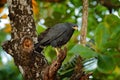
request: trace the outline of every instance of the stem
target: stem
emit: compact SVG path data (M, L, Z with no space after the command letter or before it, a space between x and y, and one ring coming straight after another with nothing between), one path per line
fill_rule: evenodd
M87 31L87 27L88 21L87 23L88 15L88 0L82 0L83 2L83 10L82 23L81 32L80 43L85 46L86 42L86 37Z

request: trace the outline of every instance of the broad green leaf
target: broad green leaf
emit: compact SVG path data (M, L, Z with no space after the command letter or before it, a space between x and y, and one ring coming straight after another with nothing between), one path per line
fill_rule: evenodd
M98 70L101 72L106 73L110 73L115 69L115 65L116 66L114 61L112 57L105 55L99 55L98 58Z
M108 27L108 29L110 32L111 34L116 28L116 26L117 28L119 24L120 26L120 19L115 15L112 14L105 16L104 20L104 24L107 29Z
M44 54L49 63L51 63L56 57L56 53L54 49L55 48L53 48L50 46L49 46L45 48L44 51L45 54Z
M107 48L114 47L114 48L118 46L117 42L115 41L118 41L119 43L120 39L120 34L119 36L120 32L120 20L117 16L110 14L111 15L107 15L104 19L104 22L100 23L96 29L95 32L95 39L96 47L98 51L102 51L102 52L106 50Z
M104 49L105 42L106 44L109 38L109 33L107 29L103 23L100 23L96 29L95 32L95 41L96 47L98 51L104 51L105 47Z
M120 52L112 48L111 50L109 50L109 52L106 53L110 56L113 56L113 60L115 61L115 64L120 68ZM113 50L112 49L113 49Z
M120 36L120 35L117 34L120 34L120 24L118 24L114 29L112 32L110 39L111 37L111 39L115 39L116 37Z
M71 53L80 54L81 57L85 58L89 58L97 56L97 53L93 51L87 47L85 47L79 44L75 45L69 52Z
M118 42L115 40L110 40L107 42L106 43L104 46L106 48L114 48L118 47Z
M120 39L120 20L117 16L110 14L111 15L107 15L104 19L104 25L110 34L110 36L108 40L107 39L107 44L104 45L108 47L107 48L111 47L115 46L113 47L118 47L118 43L115 41L118 41L119 43Z

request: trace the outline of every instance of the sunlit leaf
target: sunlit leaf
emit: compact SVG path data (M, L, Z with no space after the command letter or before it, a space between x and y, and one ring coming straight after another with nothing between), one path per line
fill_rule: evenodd
M0 13L3 11L4 7L0 7Z
M45 56L49 63L50 63L56 58L56 54L55 49L50 46L46 47L44 50Z
M120 17L120 10L119 8L118 14Z
M113 73L111 72L115 69L115 65L116 66L114 61L112 57L105 55L99 55L98 58L98 69L100 72L107 73Z
M5 14L1 16L2 19L6 19L8 16L9 15Z
M93 51L87 47L85 47L81 45L78 44L74 46L69 52L71 53L80 54L81 57L85 58L89 58L97 56L97 53Z
M44 28L40 25L36 27L36 30L38 34L39 34L45 30L45 28Z
M11 25L9 24L5 24L5 27L3 31L7 33L10 33L11 31Z
M38 18L39 12L39 8L37 3L36 0L32 0L33 12L36 18L37 16Z

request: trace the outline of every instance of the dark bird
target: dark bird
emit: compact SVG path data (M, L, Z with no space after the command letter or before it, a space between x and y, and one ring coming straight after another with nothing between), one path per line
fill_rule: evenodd
M43 32L39 35L38 36L38 42L35 46L35 50L39 52L41 52L43 49L43 47L51 45L52 47L59 48L68 42L72 36L73 33L75 29L78 29L78 26L76 24L68 23L61 23L57 24L54 26L50 28L49 28Z

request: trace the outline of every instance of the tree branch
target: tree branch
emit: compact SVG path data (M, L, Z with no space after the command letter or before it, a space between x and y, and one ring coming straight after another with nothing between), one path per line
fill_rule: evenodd
M87 30L87 26L88 12L88 0L82 0L83 2L83 9L82 22L81 32L80 43L83 45L87 44L86 43L86 38Z
M66 58L67 48L65 47L64 49L60 49L59 51L59 55L58 55L56 60L54 61L53 62L51 65L46 68L45 73L47 75L44 76L44 80L59 80L59 77L56 75L58 70L61 66L64 59Z

